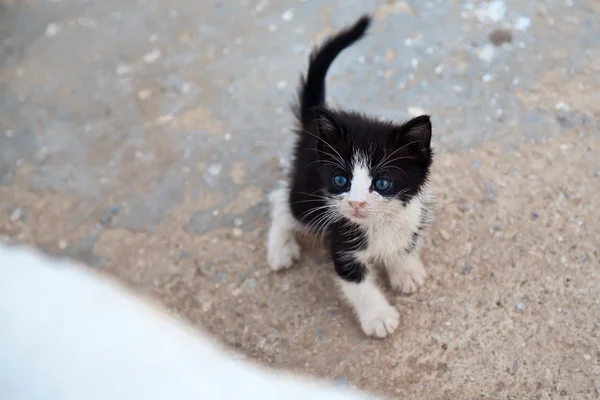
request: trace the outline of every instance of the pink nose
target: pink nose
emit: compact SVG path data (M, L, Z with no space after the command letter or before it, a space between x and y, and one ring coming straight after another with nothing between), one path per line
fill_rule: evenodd
M349 205L356 211L358 211L366 206L366 201L349 201Z

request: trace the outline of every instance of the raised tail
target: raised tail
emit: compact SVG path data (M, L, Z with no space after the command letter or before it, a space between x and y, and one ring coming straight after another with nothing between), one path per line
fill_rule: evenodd
M295 109L296 116L302 124L306 125L313 117L312 108L319 107L325 105L325 80L328 69L336 57L345 49L363 37L372 20L366 15L360 18L354 25L345 29L330 37L319 47L313 50L310 57L308 71L306 77L301 77L298 93L298 103Z

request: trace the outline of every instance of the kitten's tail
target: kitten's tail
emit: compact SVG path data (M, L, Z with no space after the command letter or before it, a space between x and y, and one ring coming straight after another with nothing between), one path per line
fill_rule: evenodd
M308 71L306 77L302 76L300 82L298 93L298 100L299 104L295 107L295 115L304 126L313 118L312 108L325 105L325 80L328 69L334 60L343 50L362 38L370 24L371 20L369 16L364 15L352 26L345 29L330 37L319 47L313 50L310 57Z

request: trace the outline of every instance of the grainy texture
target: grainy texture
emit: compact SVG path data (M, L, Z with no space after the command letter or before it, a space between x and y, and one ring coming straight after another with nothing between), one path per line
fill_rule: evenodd
M600 395L600 156L600 50L600 8L595 1L384 2L329 2L237 1L54 2L0 1L0 91L0 233L5 242L33 244L52 254L68 256L115 275L211 333L240 353L276 367L311 374L397 398L595 399ZM424 247L424 260L433 276L418 294L408 297L391 297L403 315L399 331L387 340L366 339L329 279L332 265L316 240L306 238L304 258L297 267L282 273L270 273L265 261L266 194L283 175L292 139L288 108L299 73L305 68L308 45L371 9L377 18L370 37L341 55L331 69L329 91L331 102L400 120L424 111L433 115L437 155L433 176L438 199L437 220ZM510 30L513 42L494 45L489 36L497 29Z

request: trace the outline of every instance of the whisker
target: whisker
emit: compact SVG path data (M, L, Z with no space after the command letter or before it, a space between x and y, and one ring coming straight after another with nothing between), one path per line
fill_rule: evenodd
M391 157L395 154L408 146L418 142L418 140L416 140L411 142L410 142L399 148L394 150L393 152L383 158L374 169L376 170L377 169L385 162Z
M309 210L300 215L299 222L301 223L310 215L320 210L325 209L331 208L331 205L327 204L326 205L318 207L312 208Z
M318 140L319 140L325 144L332 150L334 151L339 158L343 163L343 164L347 166L347 164L343 159L343 158L335 148L322 138L316 135L315 135L306 129L302 127L303 131L312 136Z

